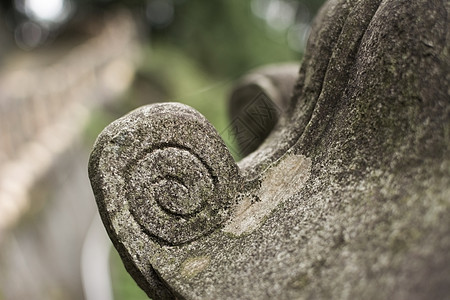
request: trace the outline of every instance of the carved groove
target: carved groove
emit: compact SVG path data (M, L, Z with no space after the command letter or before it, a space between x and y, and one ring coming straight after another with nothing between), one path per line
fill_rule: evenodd
M208 215L213 214L210 210L212 206L206 204L206 200L215 201L214 194L216 189L208 169L203 164L192 152L180 148L170 147L157 148L146 154L136 162L128 166L129 174L127 182L129 192L127 198L130 204L132 213L140 225L154 235L158 236L161 227L167 228L174 225L190 232L196 230L192 227L198 226L207 227Z

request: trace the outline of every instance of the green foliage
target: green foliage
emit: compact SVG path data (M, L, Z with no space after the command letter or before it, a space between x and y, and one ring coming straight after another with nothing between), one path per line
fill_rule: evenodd
M97 137L100 133L105 127L116 119L116 116L112 114L108 111L104 109L96 109L91 112L91 116L83 131L83 138L86 145L91 148L95 141Z
M140 289L132 278L125 269L118 253L113 250L110 257L111 264L111 278L113 286L114 300L148 300L148 297L143 290Z
M155 43L163 41L183 51L202 66L208 73L223 77L236 77L257 66L278 61L300 60L301 55L293 51L283 42L276 42L267 34L264 22L253 15L250 8L249 1L235 0L222 0L208 1L192 0L176 7L174 22L167 30L156 36Z

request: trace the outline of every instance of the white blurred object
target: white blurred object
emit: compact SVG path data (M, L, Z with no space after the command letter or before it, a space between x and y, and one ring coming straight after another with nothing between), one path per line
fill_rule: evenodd
M72 11L73 7L69 0L25 0L24 6L25 12L29 17L34 19L38 21L56 23L60 23L64 21L68 18Z
M113 295L110 277L109 262L109 255L111 247L111 243L106 233L98 214L95 214L86 236L85 241L83 245L81 257L81 269L83 289L84 295L86 300L113 300Z

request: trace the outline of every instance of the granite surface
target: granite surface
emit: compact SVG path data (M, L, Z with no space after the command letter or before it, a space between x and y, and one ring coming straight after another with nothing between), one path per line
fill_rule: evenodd
M425 0L333 0L326 3L316 18L293 95L274 128L258 149L236 164L215 129L198 112L181 104L167 103L143 107L112 123L99 136L91 156L89 172L93 189L104 224L127 269L141 287L155 299L448 299L450 292L450 120L449 1Z

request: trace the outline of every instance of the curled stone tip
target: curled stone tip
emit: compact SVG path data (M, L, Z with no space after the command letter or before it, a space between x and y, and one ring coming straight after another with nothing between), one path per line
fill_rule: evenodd
M90 163L91 178L99 207L110 207L112 211L126 207L144 232L162 244L177 245L192 241L215 229L229 217L228 209L237 187L238 177L238 169L231 155L220 137L211 124L200 114L188 106L172 103L145 106L136 110L113 123L105 129L97 141ZM103 215L108 219L122 217L106 211Z

